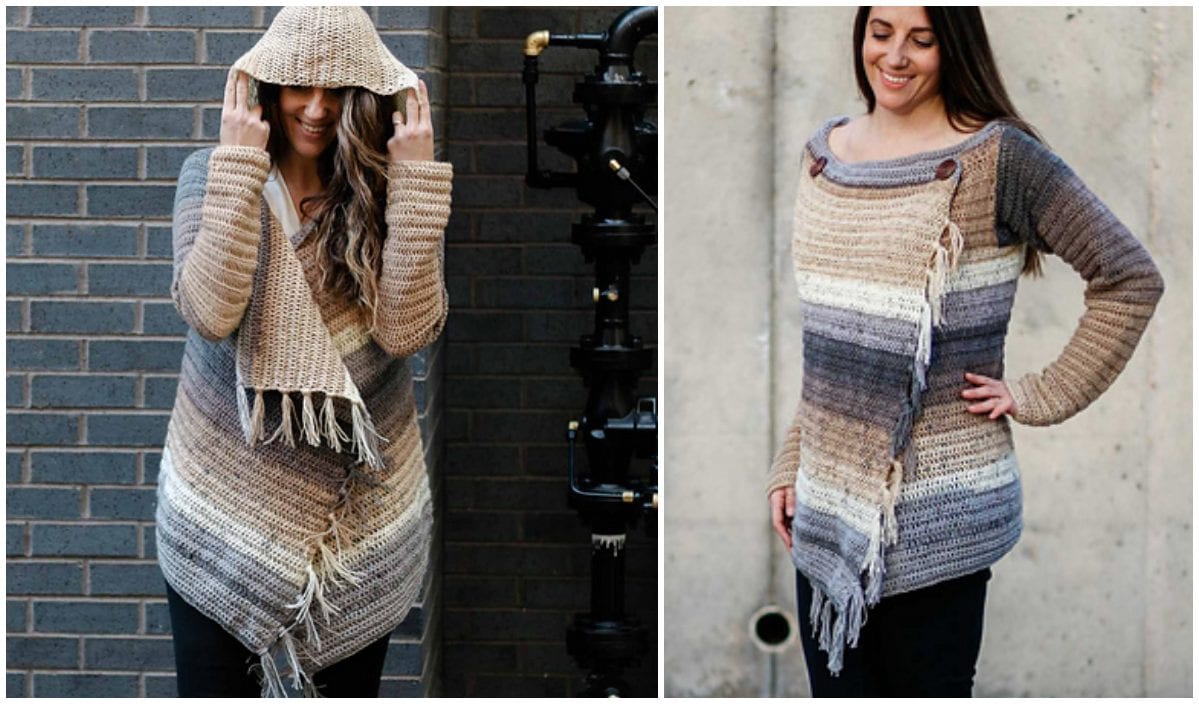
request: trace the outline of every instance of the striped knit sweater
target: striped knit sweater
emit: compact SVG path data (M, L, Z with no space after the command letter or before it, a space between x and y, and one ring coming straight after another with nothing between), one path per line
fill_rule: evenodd
M767 481L767 491L794 485L797 505L792 524L792 560L816 592L810 615L832 673L840 671L845 645L854 646L868 607L887 595L909 591L991 566L1013 547L1021 534L1022 489L1007 416L994 420L967 412L965 371L1003 379L1005 336L1027 246L1059 255L1086 280L1085 313L1058 359L1043 370L1007 381L1015 404L1012 419L1031 426L1060 423L1086 407L1111 384L1132 354L1165 287L1147 251L1059 158L1019 129L996 120L954 147L886 161L841 163L828 148L828 133L849 118L828 120L805 147L795 210L793 254L803 327L803 384L800 405Z
M289 238L328 331L294 330L301 340L321 333L333 339L379 433L386 437L381 471L365 473L355 453L299 442L248 445L239 418L235 373L236 344L269 227L279 233L280 222L262 196L271 163L266 150L221 145L195 152L183 163L175 200L173 301L189 327L179 385L162 456L156 520L159 563L169 584L201 612L218 622L261 659L264 693L283 693L273 656L281 651L292 669L309 675L352 654L397 627L415 601L426 569L432 521L429 487L407 358L439 336L447 313L442 264L442 239L449 211L452 167L444 162L402 162L389 165L384 248L376 331L366 333L367 315L320 288L312 220ZM282 393L264 395L265 428L281 426ZM336 421L346 428L352 422L347 404L336 405Z

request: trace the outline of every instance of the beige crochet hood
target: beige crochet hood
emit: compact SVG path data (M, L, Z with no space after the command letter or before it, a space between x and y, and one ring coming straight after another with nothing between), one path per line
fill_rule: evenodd
M358 6L306 7L289 6L280 10L264 35L256 45L234 63L234 68L242 70L257 80L283 85L296 85L333 88L347 86L361 86L381 95L391 95L418 85L417 75L397 59L384 45L368 15Z

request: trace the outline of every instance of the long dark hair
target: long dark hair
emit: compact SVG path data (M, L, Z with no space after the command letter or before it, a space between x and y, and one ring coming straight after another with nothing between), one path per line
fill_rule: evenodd
M940 53L939 89L951 127L960 132L973 132L992 120L1004 120L1041 142L1036 129L1019 115L1005 88L990 47L984 22L979 7L925 6ZM866 74L862 53L871 6L858 8L853 29L853 51L855 76L859 91L867 104L867 112L874 112L876 99ZM1041 275L1041 254L1034 247L1027 247L1023 273Z
M321 284L323 288L367 310L373 332L378 282L382 265L382 247L386 234L385 214L388 164L387 143L393 131L391 99L358 87L340 88L342 110L335 141L318 157L318 171L323 191L301 200L300 211L317 219L313 235L317 244L317 260L322 275ZM263 117L271 125L267 149L274 162L289 148L279 113L280 85L262 82L258 88L259 101L263 107Z

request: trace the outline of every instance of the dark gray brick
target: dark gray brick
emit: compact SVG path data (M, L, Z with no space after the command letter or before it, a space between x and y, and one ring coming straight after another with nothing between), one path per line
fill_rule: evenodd
M77 416L45 413L34 414L9 412L7 416L7 437L9 443L17 445L72 445L77 444L79 420Z
M521 391L519 381L509 378L486 378L474 376L470 377L452 377L447 380L447 393L450 398L459 398L470 399L471 409L484 408L518 408L521 404Z
M575 217L569 213L483 213L480 218L478 237L482 241L520 242L538 240L556 240L561 241L569 237L570 229Z
M518 341L524 339L521 314L516 313L468 312L457 312L451 311L451 320L447 326L448 338L451 342L500 341Z
M548 30L554 33L574 33L576 29L576 11L572 8L532 7L511 7L507 8L479 8L479 29L478 36L482 38L508 38L523 39L533 31Z
M6 267L7 291L9 295L39 295L61 293L78 293L79 266L75 264L14 263L8 263Z
M66 6L54 7L33 6L30 21L30 25L77 26L116 26L131 25L134 20L134 7L70 7Z
M202 133L200 138L207 141L219 139L221 108L206 108L202 110L201 123Z
M11 100L23 98L24 87L23 72L20 68L6 68L6 99Z
M232 65L234 61L251 48L262 36L262 31L242 32L210 31L205 33L205 45L204 64L216 64L228 66Z
M33 604L33 617L34 631L42 633L103 634L137 633L138 625L138 604L133 603L65 601L39 601L35 600Z
M243 27L252 25L254 10L250 7L174 7L152 6L148 8L147 26L165 26L206 28L211 27Z
M21 556L25 554L25 523L8 523L6 526L6 555L15 556Z
M154 520L156 489L109 489L93 488L90 492L90 513L93 518L107 518L131 520Z
M147 334L186 334L187 326L171 303L152 303L146 302L144 306L143 315L143 332Z
M31 97L36 100L80 101L102 100L138 100L137 76L133 69L63 69L33 68L32 72L31 87Z
M513 111L489 110L472 110L468 112L458 111L451 114L448 126L448 138L452 140L474 140L478 139L495 140L516 140L523 139L526 127L524 114ZM553 124L551 118L541 117L539 112L539 120L545 120L545 124ZM508 204L519 203L517 199L508 202Z
M133 670L173 670L175 666L173 644L171 638L119 638L85 639L84 654L85 667L100 669Z
M18 107L8 106L6 110L7 130L7 139L30 138L67 138L79 136L80 107Z
M431 36L424 34L397 34L381 31L380 36L384 44L402 63L411 68L418 69L427 67L430 63L430 56Z
M92 137L102 137L136 139L190 139L192 132L193 117L191 108L163 107L92 107L87 110L88 135Z
M32 380L31 389L31 405L35 408L62 407L84 407L88 408L109 407L133 407L135 398L136 376L77 376L35 375Z
M478 8L470 7L450 7L448 18L448 33L451 38L477 37L477 22Z
M6 694L10 697L25 697L29 696L28 688L31 680L25 673L18 673L8 672L6 675ZM14 9L19 10L22 8L12 8L8 8L10 14Z
M24 407L26 404L24 389L25 383L25 375L21 374L8 374L6 380L6 385L7 407Z
M594 264L589 264L585 262L580 248L571 244L564 243L560 245L530 246L524 247L523 268L523 273L532 274L563 274L579 276L591 276L594 271Z
M20 30L8 29L6 33L6 59L8 63L40 63L77 62L80 54L80 31L42 30Z
M146 255L149 257L160 257L171 258L173 254L172 232L170 227L154 226L146 225Z
M157 559L156 532L154 526L142 526L143 544L143 557L147 559ZM155 474L157 471L157 465L155 465Z
M168 604L165 602L146 602L144 606L145 614L145 632L148 634L171 634L171 624Z
M26 600L19 600L9 599L6 603L6 632L21 632L25 631L27 622L26 615Z
M128 525L63 525L33 524L32 529L32 555L37 556L136 556L136 526Z
M461 246L454 244L448 246L445 259L445 270L448 275L454 275L521 274L521 260L522 248L514 246L484 245L473 244Z
M7 256L22 256L26 254L25 231L25 226L21 224L6 224L6 252Z
M505 72L513 74L513 80L519 81L519 75L523 67L523 42L518 40L506 41L473 42L451 41L449 49L450 61L455 70L467 72L486 72L490 73ZM550 52L542 54L540 62L541 71L549 71L545 68ZM591 53L570 51L570 53Z
M164 581L161 569L156 563L147 564L125 563L93 563L91 569L91 595L119 595L123 596L150 595L161 597L165 595Z
M143 482L147 484L156 484L160 468L162 457L162 452L144 452L143 469L144 476Z
M51 594L82 595L82 563L44 562L10 562L6 566L6 577L7 593L11 595L32 594L44 595Z
M183 351L183 342L127 340L92 340L87 342L90 369L97 371L120 371L165 372L179 373Z
M23 176L25 168L24 165L24 148L21 146L6 146L6 174L9 176Z
M6 454L6 480L8 484L16 483L21 481L22 467L24 455L24 451L8 451Z
M98 264L92 263L88 269L88 288L90 294L121 296L168 296L172 275L172 264Z
M411 7L379 6L378 15L375 25L380 31L388 29L425 29L436 25L436 16L438 8L422 7Z
M74 668L78 666L78 638L16 636L11 635L6 638L6 667L11 668ZM45 695L39 691L39 695Z
M137 178L137 149L133 147L88 147L75 145L67 147L34 146L32 160L32 175L36 178L64 178L73 180L114 178L133 179Z
M91 216L163 217L168 217L172 214L175 189L174 185L118 186L88 185L86 189L87 193L87 214Z
M123 302L89 302L33 301L30 306L31 328L33 332L85 332L89 333L122 332L132 332L134 325L134 304Z
M594 314L589 311L549 311L524 314L527 322L526 327L529 341L542 342L559 342L572 343L576 341L580 335L590 331L593 327Z
M145 683L145 696L156 698L173 698L177 697L178 687L175 675L152 675L148 673L144 677Z
M82 490L75 488L54 488L10 487L6 489L7 517L17 518L71 519L80 517Z
M177 147L163 146L146 146L146 178L169 178L173 179L179 176L184 160L197 149L192 146ZM171 253L168 248L167 255Z
M137 675L93 674L48 674L39 672L34 674L34 687L38 697L80 698L85 697L136 697L138 693Z
M556 308L566 307L574 303L574 283L571 279L561 278L489 278L475 280L475 289L476 303L483 308L519 309Z
M117 30L113 31L93 31L89 37L88 48L90 60L94 62L139 63L191 63L195 61L195 35L192 31L146 30Z
M421 671L422 652L421 643L392 643L387 651L382 674L392 676L419 676Z
M9 27L23 26L26 22L25 13L26 8L15 6L6 6L6 25Z
M28 184L11 184L6 184L7 210L8 217L21 216L73 215L78 212L78 188L72 185Z
M162 445L165 439L169 415L134 415L111 413L88 415L88 443L96 445L148 446Z
M133 484L136 480L136 465L137 457L135 453L115 452L32 452L31 457L31 481L38 483L107 484Z
M120 256L136 256L138 247L138 235L136 226L114 225L89 225L81 224L59 225L48 225L34 224L32 234L32 252L37 256L107 257Z
M178 384L178 377L147 377L144 382L144 405L149 408L171 409L174 405Z
M222 101L228 71L221 69L146 69L147 101L164 100Z
M80 369L80 342L73 340L30 340L9 338L6 343L7 362L10 369L42 370Z

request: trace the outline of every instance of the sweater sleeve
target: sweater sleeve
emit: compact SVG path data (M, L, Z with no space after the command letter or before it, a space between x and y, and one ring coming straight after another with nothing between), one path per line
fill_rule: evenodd
M174 264L171 293L174 304L184 321L206 339L215 341L228 337L239 325L251 293L261 234L260 210L262 189L269 173L270 157L267 151L253 147L219 146L195 152L186 159L180 173L173 209L173 240Z
M798 471L800 448L800 426L802 407L802 401L794 415L783 444L776 454L766 484L766 493L768 497L775 489L794 485Z
M405 161L389 163L386 218L387 229L376 307L373 336L382 349L392 356L409 356L435 340L443 329L448 311L448 295L444 281L444 231L449 218L453 169L450 163L429 161Z
M1012 420L1027 425L1049 425L1062 422L1087 407L1111 385L1133 353L1164 290L1164 281L1147 251L1065 163L1036 140L1016 128L1008 128L1002 137L997 184L996 216L999 245L1022 243L1056 254L1071 265L1086 281L1085 310L1073 335L1055 361L1041 371L1029 373L1007 382L1015 404Z

